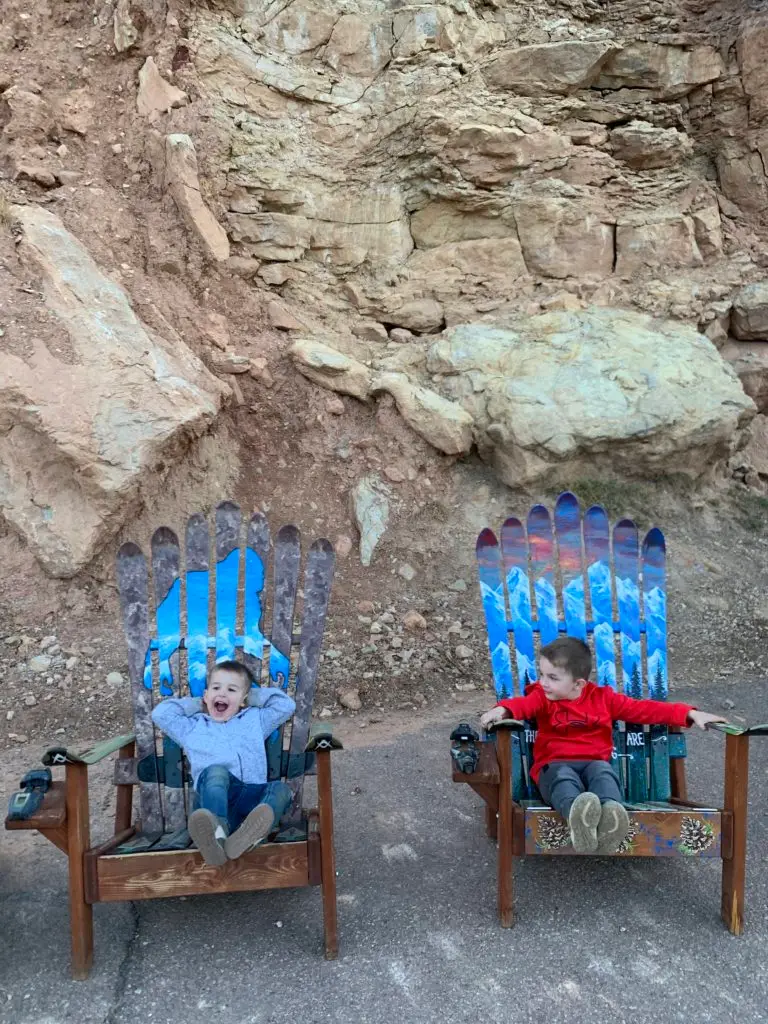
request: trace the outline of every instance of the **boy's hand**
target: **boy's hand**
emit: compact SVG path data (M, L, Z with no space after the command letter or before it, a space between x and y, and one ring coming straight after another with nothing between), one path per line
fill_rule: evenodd
M728 723L728 720L724 717L701 711L693 710L688 713L688 719L691 724L696 726L703 730L708 723Z
M273 692L270 688L258 686L250 689L246 702L248 707L252 707L261 708L266 704Z
M490 726L512 716L506 708L496 706L481 716L480 721L483 728L487 730Z

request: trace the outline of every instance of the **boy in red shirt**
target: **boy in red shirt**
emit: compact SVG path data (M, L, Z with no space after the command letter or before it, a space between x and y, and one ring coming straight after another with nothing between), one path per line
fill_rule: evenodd
M616 719L641 724L657 724L682 727L694 724L703 729L711 722L726 722L725 718L697 710L688 704L633 699L618 693L608 686L599 687L588 680L592 667L591 653L584 641L565 635L540 650L540 677L522 697L504 699L480 718L484 727L507 718L536 719L538 732L534 745L531 775L543 798L568 821L574 851L580 853L611 853L617 850L626 836L629 826L629 817L623 804L619 779L610 762L613 748L613 725Z

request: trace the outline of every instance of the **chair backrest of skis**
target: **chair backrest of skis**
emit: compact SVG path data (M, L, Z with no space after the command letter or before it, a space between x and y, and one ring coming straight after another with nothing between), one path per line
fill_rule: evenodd
M306 746L325 619L334 568L334 552L328 540L316 540L309 550L303 584L303 610L300 634L293 631L301 556L299 532L295 526L282 526L275 539L270 631L266 630L265 613L270 536L267 521L259 512L252 515L243 532L240 507L229 501L217 505L212 552L207 519L201 514L192 515L186 526L183 568L179 538L167 526L156 529L151 540L152 603L147 559L135 543L122 544L117 557L117 575L128 647L137 750L144 774L156 780L141 782L141 815L143 832L173 832L184 827L189 804L179 747L167 738L157 734L151 719L152 706L166 696L202 696L210 668L217 662L238 657L249 667L257 683L289 690L297 704L293 720L268 738L266 748L270 780L285 777L295 796L284 823L300 814L303 778L307 764ZM290 742L283 744L283 731L290 729Z
M668 692L666 624L665 542L661 530L651 528L640 545L636 524L623 518L611 528L605 509L595 504L582 515L576 495L565 491L556 501L553 517L544 505L532 506L525 525L514 516L505 521L498 537L488 528L479 535L476 550L493 674L498 698L521 694L536 677L536 650L564 633L589 641L594 656L594 680L633 697L666 700ZM644 728L627 723L616 728L614 756L628 802L667 801L670 795L669 756L685 756L684 738L661 727ZM538 795L527 775L535 729L534 724L514 740L514 790L516 799L536 799Z

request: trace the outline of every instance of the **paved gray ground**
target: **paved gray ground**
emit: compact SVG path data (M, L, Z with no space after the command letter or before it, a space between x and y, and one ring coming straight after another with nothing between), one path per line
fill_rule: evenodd
M96 960L89 982L69 982L65 858L38 837L4 834L0 862L0 1019L9 1024L135 1024L136 1020L184 1024L196 1017L223 1024L271 1024L286 1020L343 1024L391 1021L418 1024L472 1021L614 1024L649 1016L660 1022L768 1021L768 869L765 864L768 741L753 743L747 933L740 940L729 936L719 921L719 862L537 858L515 863L518 925L504 932L495 923L494 846L483 835L480 803L469 789L448 781L446 724L433 724L385 745L348 750L334 759L342 953L334 964L322 960L319 890L303 890L170 900L96 907ZM690 766L693 794L708 801L720 796L723 739L719 736L692 734ZM765 721L758 697L732 686L729 696L744 702L733 713ZM108 799L99 779L96 804Z

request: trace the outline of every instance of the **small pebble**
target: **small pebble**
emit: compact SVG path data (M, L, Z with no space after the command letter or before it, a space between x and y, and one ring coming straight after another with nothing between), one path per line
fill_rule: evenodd
M414 609L410 609L403 618L403 624L406 629L414 631L425 630L427 627L427 621L419 612Z

